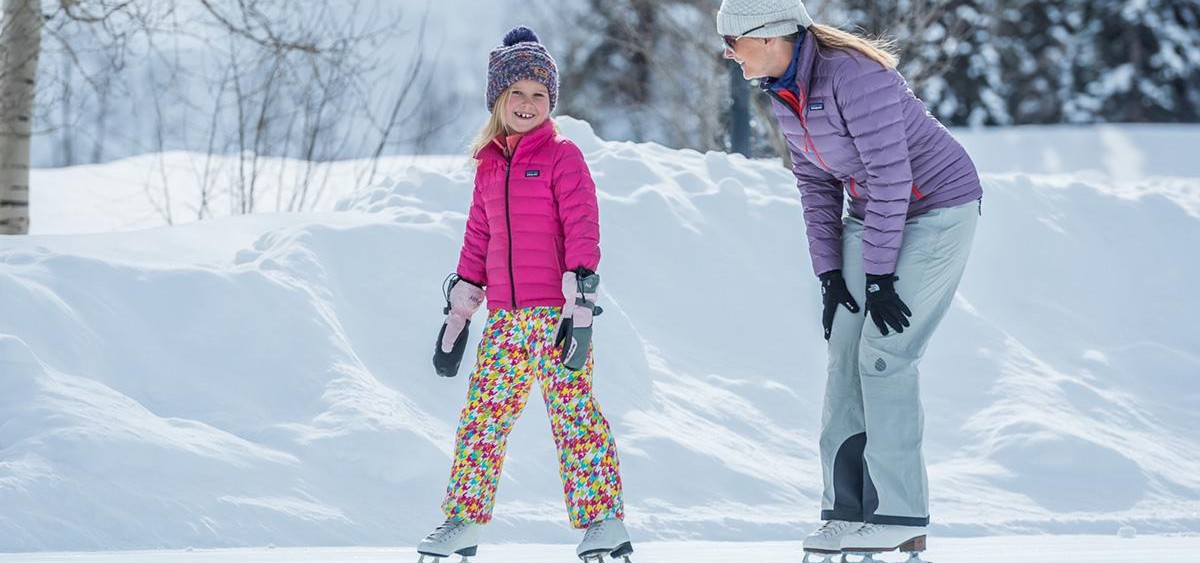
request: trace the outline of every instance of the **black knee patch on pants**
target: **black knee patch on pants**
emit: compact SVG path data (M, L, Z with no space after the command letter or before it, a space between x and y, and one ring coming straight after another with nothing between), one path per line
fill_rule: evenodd
M866 503L871 502L871 513L878 505L878 499L865 466L864 455L867 437L865 432L848 437L838 449L833 464L834 498L834 506L832 510L823 510L821 516L823 520L835 519L856 522L864 522ZM867 490L870 498L865 498Z

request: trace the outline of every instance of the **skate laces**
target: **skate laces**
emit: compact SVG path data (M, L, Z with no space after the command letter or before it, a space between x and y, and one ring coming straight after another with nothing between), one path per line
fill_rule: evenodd
M852 534L850 535L859 536L864 536L869 535L873 533L878 530L882 529L883 526L878 524L866 523Z
M839 520L829 520L817 531L817 535L823 537L833 537L843 534L852 524L851 522Z
M465 529L465 521L459 520L448 519L440 525L426 538L431 541L437 541L452 538Z
M584 535L583 543L587 543L590 541L598 539L598 537L602 535L608 520L604 520L590 524L589 525Z

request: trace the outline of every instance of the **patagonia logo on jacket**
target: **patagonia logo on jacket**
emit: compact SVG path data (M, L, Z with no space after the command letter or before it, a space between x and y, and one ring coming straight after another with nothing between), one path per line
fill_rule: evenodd
M538 170L533 169L529 170L525 170L525 177L529 178L532 177L539 177L540 175L540 171Z
M824 102L818 101L808 103L808 111L820 111L824 109Z

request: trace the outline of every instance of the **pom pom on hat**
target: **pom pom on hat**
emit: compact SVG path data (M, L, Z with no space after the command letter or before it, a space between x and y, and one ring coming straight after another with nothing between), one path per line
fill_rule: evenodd
M527 42L540 43L539 38L534 31L527 27L523 26L518 26L509 31L504 37L502 42L505 47L509 47L522 42Z

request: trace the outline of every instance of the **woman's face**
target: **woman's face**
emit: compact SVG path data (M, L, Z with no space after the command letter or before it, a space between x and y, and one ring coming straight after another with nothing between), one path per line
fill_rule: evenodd
M525 79L517 82L511 86L504 110L503 121L510 132L515 133L525 133L539 126L548 118L550 102L548 90L544 84L531 80Z
M724 53L724 57L735 61L740 65L745 79L750 80L770 76L771 56L768 42L761 38L747 37L740 37L735 40L732 47L726 46Z

